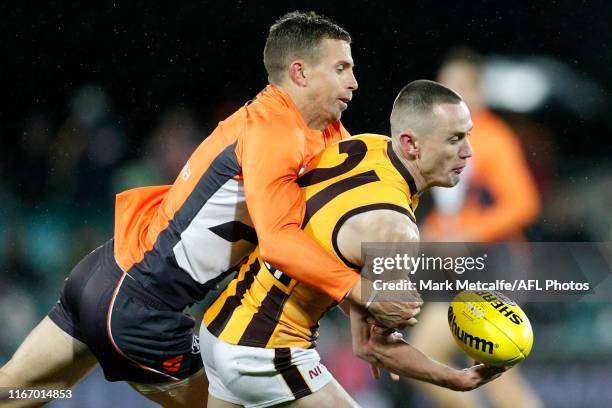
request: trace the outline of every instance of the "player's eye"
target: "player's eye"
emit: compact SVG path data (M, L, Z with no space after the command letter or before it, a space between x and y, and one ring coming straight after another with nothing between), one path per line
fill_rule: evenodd
M448 139L449 143L454 144L458 143L460 141L466 137L466 134L458 133L460 134L455 134L453 135Z

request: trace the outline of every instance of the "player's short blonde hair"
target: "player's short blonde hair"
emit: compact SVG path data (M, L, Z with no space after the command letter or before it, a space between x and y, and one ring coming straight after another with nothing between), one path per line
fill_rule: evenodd
M326 17L312 12L301 12L295 11L286 14L279 18L270 28L264 50L264 64L271 84L280 84L289 65L294 59L303 59L312 63L318 62L320 44L324 39L341 40L350 43L351 38L348 32Z

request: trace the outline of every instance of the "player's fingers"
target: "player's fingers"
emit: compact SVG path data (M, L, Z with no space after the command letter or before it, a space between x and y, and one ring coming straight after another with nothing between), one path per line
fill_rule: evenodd
M376 334L382 336L387 336L391 334L396 330L388 328L375 324L372 327L372 331Z
M419 321L415 318L412 318L408 320L407 323L408 326L415 326L418 322Z
M412 310L419 308L422 306L422 302L410 301L404 304L405 309Z
M417 307L406 310L401 316L405 319L410 319L415 317L419 314L421 310L420 307Z
M420 294L421 293L419 293L415 291L411 291L406 294L407 295L406 299L418 305L416 306L421 306L423 302L423 300Z
M484 377L480 379L479 383L482 385L486 384L492 381L493 381L501 376L501 373L500 373L493 376L488 377Z
M506 371L507 369L507 367L501 366L492 366L484 364L485 367L487 371L494 373L501 373Z
M505 367L495 367L489 372L494 375L499 376L504 373L508 369Z
M484 379L491 380L499 377L502 373L506 371L506 367L500 367L488 366L484 364L481 364L477 366L476 365L478 374Z
M373 365L370 365L371 373L373 378L377 380L380 379L380 372L379 368Z
M403 341L403 334L400 332L394 331L396 332L391 333L390 336L391 338L394 342Z
M404 322L396 325L396 329L398 330L402 330L406 328L408 326L407 321Z

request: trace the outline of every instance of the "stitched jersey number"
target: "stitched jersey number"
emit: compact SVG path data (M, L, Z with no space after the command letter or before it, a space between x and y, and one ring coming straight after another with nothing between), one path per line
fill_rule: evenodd
M349 140L339 143L339 152L342 153L348 154L348 157L340 164L330 168L316 168L310 171L299 178L298 183L300 187L304 187L319 183L348 172L357 166L363 159L367 152L367 146L362 140Z
M360 140L347 140L339 144L339 152L348 154L347 158L340 164L330 168L317 168L305 174L299 179L298 184L302 187L313 185L333 178L339 176L352 170L363 160L367 153L367 147L366 143ZM306 214L302 224L302 229L306 226L315 213L325 206L327 203L337 196L354 188L376 181L380 180L373 169L340 180L326 187L311 197L306 202Z

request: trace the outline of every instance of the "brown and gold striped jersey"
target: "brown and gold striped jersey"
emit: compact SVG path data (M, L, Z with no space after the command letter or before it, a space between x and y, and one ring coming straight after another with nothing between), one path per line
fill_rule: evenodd
M391 138L379 135L367 134L350 138L326 149L312 161L299 182L306 197L306 212L302 227L307 234L349 267L360 269L343 257L338 248L337 236L341 227L351 216L373 210L386 209L398 211L414 221L414 211L417 205L416 188L414 181L391 147ZM300 283L272 267L260 258L259 249L255 250L240 266L236 276L205 311L204 322L211 333L226 342L239 345L268 348L297 347L307 348L314 347L317 336L318 322L327 311L337 304L333 299L311 287ZM313 262L309 258L302 262Z

